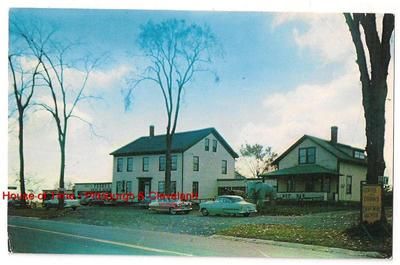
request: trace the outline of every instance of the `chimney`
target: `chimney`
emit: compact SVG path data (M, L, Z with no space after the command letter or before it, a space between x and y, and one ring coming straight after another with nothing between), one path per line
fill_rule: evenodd
M330 139L331 143L332 143L336 144L338 141L338 127L336 126L332 126L331 129L331 141Z
M149 128L149 136L152 137L154 136L154 132L155 128L154 125L150 125Z

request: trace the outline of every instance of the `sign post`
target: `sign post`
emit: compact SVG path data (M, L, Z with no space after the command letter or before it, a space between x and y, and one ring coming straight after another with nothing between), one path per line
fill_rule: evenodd
M382 220L382 215L383 203L382 199L383 195L383 189L381 184L366 184L365 182L361 182L361 215L360 220L361 224L372 224Z

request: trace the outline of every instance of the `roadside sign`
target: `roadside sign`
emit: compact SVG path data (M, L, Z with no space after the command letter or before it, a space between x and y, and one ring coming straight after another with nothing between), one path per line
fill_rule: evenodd
M378 184L367 184L363 182L361 184L361 222L363 223L365 222L370 224L381 220L382 214L382 196L383 194L382 185Z

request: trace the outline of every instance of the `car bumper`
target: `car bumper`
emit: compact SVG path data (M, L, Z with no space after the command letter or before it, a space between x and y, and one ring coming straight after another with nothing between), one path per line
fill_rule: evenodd
M241 210L238 212L239 214L252 213L257 213L257 210L253 209L255 210L251 209L246 209L248 210Z
M174 208L173 210L177 212L186 211L192 211L192 208L190 207L186 208Z

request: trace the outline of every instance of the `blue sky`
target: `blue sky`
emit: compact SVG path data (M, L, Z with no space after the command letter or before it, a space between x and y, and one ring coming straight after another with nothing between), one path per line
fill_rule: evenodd
M156 133L161 134L165 125L165 115L160 90L147 84L141 86L134 92L134 103L131 111L124 111L122 91L126 86L126 78L131 78L136 68L144 67L135 41L139 31L139 26L149 20L156 22L171 18L184 19L189 23L208 24L225 52L224 57L216 57L212 67L221 79L216 83L212 74L206 73L198 75L186 89L178 127L179 131L215 126L237 152L243 143L259 143L272 146L275 151L281 152L305 133L328 139L330 125L339 125L339 141L361 147L365 146L364 126L358 73L354 62L355 56L350 37L341 14L311 14L251 12L213 12L113 10L43 9L11 9L10 16L21 22L39 21L43 24L55 26L58 36L83 43L74 53L78 57L89 52L96 57L107 52L109 59L94 72L87 88L88 93L102 96L104 100L79 105L79 112L92 122L101 138L93 136L84 124L74 120L68 147L67 179L74 181L110 181L112 176L111 168L112 158L108 154L115 149L147 133L149 124L156 125ZM34 112L27 121L27 172L34 177L46 179L46 185L53 188L58 178L58 150L54 125L45 113ZM16 132L9 133L9 174L11 178L18 167ZM390 153L391 141L385 152Z

